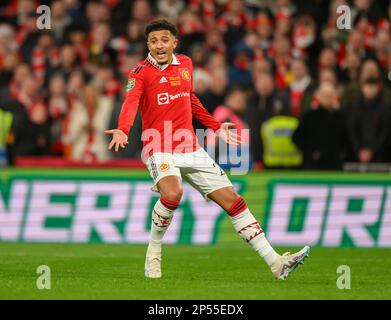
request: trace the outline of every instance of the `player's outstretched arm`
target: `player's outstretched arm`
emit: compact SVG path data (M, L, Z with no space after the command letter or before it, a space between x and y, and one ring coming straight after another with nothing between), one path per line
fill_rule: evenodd
M112 129L110 130L105 130L104 133L113 135L112 136L112 139L108 147L109 150L111 150L114 145L115 147L115 151L118 152L120 146L122 147L120 148L125 148L125 145L128 144L128 137L122 130L118 129Z
M217 132L217 135L222 139L228 144L233 145L239 145L241 142L240 136L235 132L230 130L235 128L235 124L230 122L225 122L223 123L222 123L220 128Z

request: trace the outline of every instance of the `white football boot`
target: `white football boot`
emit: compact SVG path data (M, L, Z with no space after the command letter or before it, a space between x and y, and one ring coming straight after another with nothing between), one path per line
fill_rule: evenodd
M305 246L304 248L294 254L290 254L288 251L278 258L276 262L272 265L271 270L273 274L276 278L281 280L285 280L291 272L295 270L300 264L304 264L304 259L309 256L310 248L309 246Z
M159 252L155 250L153 252L148 246L147 255L146 253L145 267L144 271L145 273L145 277L150 278L161 278L161 248Z

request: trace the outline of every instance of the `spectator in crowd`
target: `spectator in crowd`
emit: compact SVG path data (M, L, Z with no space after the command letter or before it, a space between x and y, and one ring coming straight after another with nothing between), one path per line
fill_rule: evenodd
M337 57L337 56L334 50L330 47L324 47L320 53L318 63L318 68L321 70L326 68L330 68L335 70L336 71L338 70Z
M68 26L72 23L72 16L68 15L66 10L67 6L66 1L62 0L54 0L51 4L50 9L51 7L51 28L53 31L55 38L58 42L61 42L64 36L65 31Z
M216 53L220 56L224 56L225 57L227 50L224 42L222 33L217 29L216 28L212 28L212 29L208 31L205 37L205 42L203 45L205 51L210 52Z
M354 52L358 54L361 59L365 59L368 55L367 50L365 46L365 39L363 33L358 30L354 29L349 33L345 50L347 54L348 53Z
M218 105L223 105L228 85L228 76L227 72L225 68L218 68L216 69L210 69L213 70L210 74L210 84L208 89L205 93L200 95L199 98L205 107L212 115L214 111Z
M263 57L263 53L261 48L260 45L260 40L258 36L255 32L251 31L248 31L242 42L243 43L251 50L252 56L253 56L252 61L259 59L261 59Z
M235 127L239 132L244 129L248 128L245 118L245 114L247 102L247 96L246 91L239 87L233 87L227 92L224 104L219 106L214 110L213 115L215 119L221 122L231 122L235 124ZM240 140L245 143L250 141L245 139Z
M111 47L109 43L111 36L111 32L109 23L104 22L99 22L95 24L92 30L91 37L91 43L89 47L89 61L91 65L89 72L93 75L96 71L98 66L102 64L111 64L112 66L116 66L117 60L117 54L115 50Z
M234 52L233 63L229 68L229 86L240 86L248 88L252 86L252 79L251 72L253 53L251 49L244 43L239 43L235 48Z
M51 137L50 134L50 126L47 109L45 104L38 100L31 100L34 102L29 105L29 109L20 101L14 99L4 100L4 110L10 112L12 115L12 144L10 152L10 157L13 159L20 156L44 156L50 154ZM26 91L30 90L34 90L32 84L33 78L26 79L27 84L22 86L22 90ZM30 101L29 96L25 96L27 100L22 102Z
M160 13L169 18L170 20L175 22L177 20L180 13L185 7L185 2L182 0L158 0L157 7Z
M12 130L11 132L12 127L13 117L11 112L4 110L0 105L0 124L1 122L0 129L0 167L2 167L6 166L11 163L10 148L11 141L12 137Z
M143 55L140 54L134 51L128 51L122 58L120 66L118 70L122 81L122 83L126 83L127 79L129 75L129 66L135 66L138 62L142 60Z
M246 32L250 30L252 26L252 20L243 0L233 0L227 2L225 9L221 15L216 22L220 30L224 35L224 41L227 49L229 50L234 49L236 44L240 43L240 42L245 36ZM231 62L231 57L234 52L228 52L228 58Z
M50 130L50 124L48 111L46 105L40 101L39 103L33 105L29 113L30 120L27 129L29 133L28 135L26 131L26 139L28 136L30 141L26 140L22 143L18 144L20 145L19 152L16 152L16 155L25 156L47 156L51 154L51 150L52 138Z
M67 84L67 94L71 101L72 105L74 101L78 99L80 100L81 98L83 89L86 81L86 77L82 70L78 69L75 69L69 76L69 78Z
M40 84L33 75L28 77L22 80L20 90L15 92L14 98L23 106L27 113L30 119L31 119L32 112L35 107L40 104L44 104L40 90Z
M93 85L87 85L84 87L82 100L77 100L73 109L71 110L68 130L63 138L64 142L71 145L72 149L70 155L72 160L87 162L97 162L106 161L110 158L110 154L107 148L107 139L103 132L108 128L109 123L112 112L112 106L109 100L100 94L98 90Z
M18 51L18 45L15 38L15 31L13 27L11 25L7 24L0 24L0 72L4 67L5 58L8 53L17 53Z
M72 23L81 24L82 22L83 17L84 13L83 10L82 1L80 0L64 0L65 6L65 10L68 16L72 19Z
M276 33L273 42L272 46L269 51L269 55L273 60L275 65L274 67L275 71L276 87L281 90L288 88L288 79L287 75L292 58L291 41L289 37L285 35L280 35Z
M106 3L98 1L88 1L85 6L85 16L87 21L84 22L84 24L92 29L98 24L102 22L104 22L108 23L111 17L109 8L107 7Z
M132 2L131 15L132 20L136 20L140 22L142 26L142 30L153 18L153 14L151 6L149 1L145 0L136 0Z
M145 38L144 40L142 25L138 20L133 20L128 23L127 30L127 37L126 41L127 45L126 51L129 52L136 52L143 55L146 49Z
M336 104L337 99L335 89L331 83L324 82L316 91L316 96L319 103L318 107L303 114L300 118L299 124L292 137L292 140L303 153L303 168L313 170L338 170L342 168L342 164L344 159L347 145L347 134L346 130L345 117Z
M45 86L45 80L47 76L49 70L58 66L59 62L59 57L60 53L58 49L55 44L54 35L49 32L42 32L39 37L37 44L34 48L32 54L32 59L31 61L33 73L37 82L41 85Z
M259 74L255 79L255 92L249 99L246 111L246 120L249 126L250 132L250 147L255 168L261 168L263 150L261 138L261 126L263 122L275 115L290 115L290 109L287 96L280 93L275 87L273 76L270 74L266 73L264 74Z
M292 29L292 11L285 7L280 8L275 14L275 35L285 37L283 36L288 36Z
M205 26L203 25L201 17L199 16L193 11L187 8L181 12L178 18L179 42L179 46L178 50L185 53L189 54L189 49L194 43L203 41L205 37Z
M69 113L70 109L70 100L68 95L66 91L66 85L64 77L60 74L54 74L50 80L49 85L49 92L47 103L50 121L51 145L51 154L61 156L64 154L63 145L61 140L63 131L64 123L65 119Z
M349 120L348 125L349 135L350 141L356 160L362 163L377 162L385 162L387 153L386 147L391 123L389 114L391 106L385 102L381 79L378 77L370 77L364 79L361 84L360 94L357 100L353 103L348 115Z
M196 95L204 95L210 85L211 79L210 75L208 72L201 68L195 68L193 71L193 80L194 82L193 89Z
M189 0L189 6L188 4L189 9L195 13L199 16L203 17L204 19L205 24L208 29L213 29L213 28L216 24L216 18L220 10L219 11L218 3L214 0ZM223 3L223 5L228 3L226 2L227 3Z
M146 48L145 41L143 34L142 26L141 22L135 20L131 20L127 25L126 30L126 34L122 34L118 36L113 38L110 42L110 47L114 49L117 54L117 58L118 68L121 70L126 67L126 77L129 72L129 66L126 60L128 54L134 54L143 56L145 52Z
M15 95L15 99L16 101L11 104L18 105L14 108L18 109L22 108L24 111L18 110L16 111L17 115L16 117L21 118L20 122L21 124L15 136L15 142L13 150L15 156L49 155L51 142L49 117L47 107L40 91L40 84L34 76L29 76L22 80L20 91L17 91ZM26 120L24 118L26 114Z
M334 87L336 90L339 86L339 84L337 76L335 70L332 68L323 68L319 73L319 78L318 80L319 84L323 84L321 83L327 82L334 86Z
M303 110L303 106L302 102L305 101L305 97L311 95L314 91L314 86L311 82L311 76L309 75L307 67L304 60L297 58L292 60L291 66L291 70L292 80L289 86L289 96L291 108L291 112L293 116L298 117Z
M26 129L28 125L28 118L27 113L23 106L14 99L6 98L1 101L0 107L0 111L4 124L1 129L3 136L3 140L4 148L3 152L5 152L3 161L13 165L16 154L14 154L20 150L15 150L15 146L17 148L21 148L26 141L25 138L30 134ZM11 117L11 131L8 131L8 125L6 122L10 121Z
M9 89L8 87L8 83L10 83L13 77L14 70L16 69L19 61L17 54L14 52L8 52L3 56L2 66L0 66L0 101L6 98L9 94L10 87Z
M302 155L291 139L292 135L298 124L298 119L295 117L281 114L277 113L261 124L261 134L263 150L262 159L264 168L269 169L296 169L302 162Z
M66 139L63 137L67 137L70 127L71 116L75 105L77 101L81 101L83 97L83 93L86 82L86 78L84 73L80 69L76 69L70 74L65 94L68 99L69 104L68 105L69 108L67 113L62 122L61 135L61 143L64 159L71 159L72 155L72 144Z
M216 59L216 62L209 63L208 72L209 72L208 79L209 85L204 92L197 94L200 100L204 106L207 111L212 114L217 107L224 104L224 102L228 86L228 76L224 60ZM193 118L193 125L195 129L207 129L197 120ZM216 55L214 56L218 58L222 56Z
M344 66L343 67L343 71L345 72L347 81L347 86L351 85L358 81L359 74L359 70L361 61L359 54L356 52L352 51L352 52L347 53Z
M380 79L382 78L380 68L378 62L374 59L366 59L362 64L359 71L359 77L356 82L352 82L349 86L345 87L342 97L341 103L343 108L347 111L349 111L353 104L356 104L356 100L360 97L361 88L361 84L365 82L368 79L373 78ZM391 93L389 88L383 86L381 89L384 100L387 105L391 105Z
M261 11L256 17L254 24L255 24L255 31L256 33L259 38L259 46L263 53L264 55L270 49L272 41L273 33L273 22L271 17L265 11Z
M322 86L322 84L327 83L331 85L334 89L336 94L335 107L339 107L341 103L340 102L340 96L342 93L342 87L339 83L336 74L335 70L331 68L326 68L319 71L318 87ZM316 109L320 103L315 92L311 92L313 93L308 94L303 97L301 105L303 109L303 113L312 109Z
M317 28L316 23L313 16L309 14L304 14L301 16L299 16L294 24L294 27L292 37L293 57L305 59L305 62L309 70L314 70L316 67L316 59L310 59L310 57L318 56L321 46L320 41L317 37Z
M391 52L391 40L390 31L389 27L384 29L379 29L376 35L375 48L375 56L377 60L382 68L382 70L387 70L388 66L388 59ZM388 75L384 75L385 77Z
M32 54L34 48L37 43L38 38L41 33L36 27L37 17L34 9L25 15L23 15L23 19L17 21L19 27L16 36L16 40L20 48L20 52L23 60L31 64L31 60Z
M64 77L67 82L71 73L78 67L77 58L77 54L75 50L75 47L70 44L65 44L60 48L59 59L59 63L54 67L48 68L47 75L45 83L46 83L46 88L50 78L55 74L60 74Z
M71 27L73 28L68 28L68 32L66 37L67 39L65 43L62 48L68 44L72 45L75 51L76 55L76 61L82 65L86 65L88 62L89 56L89 52L86 32L80 27ZM65 59L63 58L61 53L60 60L61 60ZM59 63L63 63L65 62L61 62Z
M237 157L240 156L241 161L240 165L243 167L248 167L252 164L248 163L249 158L249 143L248 126L245 117L245 113L247 102L247 96L246 91L239 87L233 87L228 91L223 105L220 105L214 110L213 115L217 121L224 122L231 122L235 124L235 128L238 132L241 138L241 144L240 148L229 151L228 149L226 155L216 151L214 154L220 156L215 160L224 168L228 168L238 165L237 161ZM214 146L217 142L216 140L212 141L209 138L207 143L208 149Z
M192 59L194 69L199 68L205 68L207 58L206 56L206 52L205 52L202 44L200 43L194 43L190 48L189 54L191 59Z
M271 63L270 59L264 58L259 58L254 61L252 69L252 75L253 81L257 76L257 75L265 73L273 74L273 70L272 61Z
M217 52L213 53L208 56L207 69L211 72L218 69L227 69L228 66L227 65L225 57L221 54Z
M21 91L22 84L24 80L32 76L32 72L30 66L26 63L21 63L18 65L14 67L12 77L9 82L8 85L7 89L4 90L4 97L7 98L15 98L17 94L17 93Z
M92 80L91 83L95 85L96 88L108 98L111 101L112 105L117 98L119 94L121 85L119 81L116 79L114 71L110 64L104 64L99 66L96 72L95 76Z
M285 12L287 15L292 16L296 13L296 8L294 4L294 1L290 0L274 0L276 1L271 1L270 6L270 8L275 16L280 12Z

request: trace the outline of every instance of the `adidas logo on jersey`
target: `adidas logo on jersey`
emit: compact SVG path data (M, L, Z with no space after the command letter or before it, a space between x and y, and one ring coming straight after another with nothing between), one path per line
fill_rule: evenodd
M168 82L166 78L164 76L160 79L160 83L164 83Z

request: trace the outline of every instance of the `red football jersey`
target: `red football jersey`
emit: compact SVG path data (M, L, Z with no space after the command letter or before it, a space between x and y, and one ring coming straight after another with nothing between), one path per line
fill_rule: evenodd
M193 88L193 68L191 59L184 55L174 55L171 64L162 66L158 65L154 58L149 54L147 58L138 64L130 73L128 80L126 97L121 110L118 123L118 128L128 135L139 106L141 111L144 146L148 149L147 153L151 155L157 151L166 152L193 152L200 147L193 129L192 122L193 116L208 128L216 131L222 125L208 113L194 93Z

